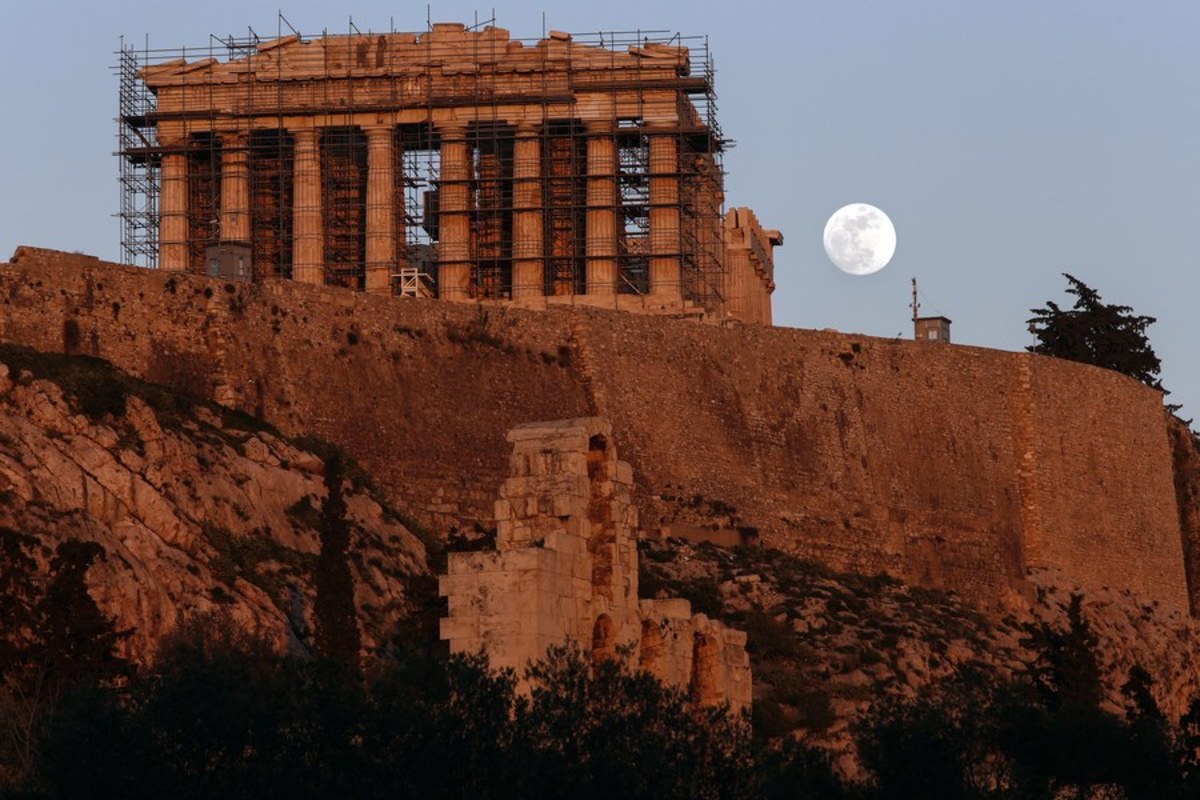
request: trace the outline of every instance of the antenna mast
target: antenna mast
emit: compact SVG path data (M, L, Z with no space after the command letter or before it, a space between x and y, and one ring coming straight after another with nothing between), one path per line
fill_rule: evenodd
M912 318L914 322L918 319L918 314L919 308L917 282L915 276L912 280L912 300L911 304L912 314Z

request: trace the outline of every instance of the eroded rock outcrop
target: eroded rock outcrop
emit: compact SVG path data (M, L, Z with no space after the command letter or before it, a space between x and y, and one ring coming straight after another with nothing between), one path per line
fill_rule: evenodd
M304 650L311 646L314 596L313 567L321 547L322 505L329 492L320 442L308 447L286 439L256 421L137 382L95 360L69 358L4 347L0 367L0 525L34 536L38 542L36 557L43 570L57 543L69 538L99 542L107 555L88 572L89 590L103 611L132 634L124 641L128 656L142 663L152 656L161 637L190 615L217 611L289 648ZM409 582L425 572L425 546L371 492L360 474L349 468L341 478L352 542L350 564L364 651L378 647L410 604Z
M1067 632L1072 598L1079 596L1081 615L1093 635L1104 708L1121 716L1130 703L1122 689L1135 665L1145 669L1152 681L1150 690L1165 719L1174 724L1200 694L1200 664L1194 656L1200 644L1200 625L1186 613L1122 589L1089 590L1060 569L1032 569L1027 576L1032 592L1001 614L976 607L970 598L908 585L884 575L867 576L836 572L821 564L764 548L729 549L675 539L642 541L640 586L644 597L685 595L710 615L746 631L755 680L756 717L762 734L770 736L794 735L833 752L846 775L859 775L852 742L856 724L877 700L923 696L968 675L996 684L1028 678L1040 663L1043 631Z

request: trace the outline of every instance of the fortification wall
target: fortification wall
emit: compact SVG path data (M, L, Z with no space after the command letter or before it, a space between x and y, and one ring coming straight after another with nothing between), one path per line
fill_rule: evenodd
M1025 565L1060 565L1086 586L1122 585L1174 607L1187 608L1187 593L1171 453L1160 395L1132 380L1098 369L1027 355L957 346L755 326L721 327L584 309L532 312L373 296L286 282L239 285L118 267L81 256L25 249L0 270L0 338L49 350L70 350L104 357L137 374L242 407L293 433L311 431L340 444L372 471L398 503L443 527L491 519L491 500L507 469L504 433L521 422L598 414L612 420L616 445L637 474L637 500L645 529L682 520L757 527L768 543L820 558L839 568L881 572L990 599L1020 586Z

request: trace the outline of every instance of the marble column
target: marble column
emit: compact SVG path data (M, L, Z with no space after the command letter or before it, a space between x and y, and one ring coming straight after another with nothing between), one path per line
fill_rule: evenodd
M454 301L470 300L470 186L471 170L465 123L441 123L438 128L441 141L439 197L439 294L442 299Z
M649 215L651 256L649 263L650 293L660 300L678 300L681 295L680 234L680 206L678 144L675 133L656 133L652 128L647 131L649 135L649 192L650 208Z
M598 123L589 122L587 126L586 253L587 273L586 292L590 295L614 295L617 291L617 217L616 208L618 203L617 172L617 149L611 122L605 121Z
M541 172L541 143L539 126L524 123L516 129L514 142L513 171L513 300L541 297L544 293L544 258Z
M184 140L165 145L166 151L162 157L159 217L159 251L158 268L175 272L186 270L188 263L188 213L187 160Z
M395 195L394 159L393 151L394 129L390 124L366 127L368 158L366 225L366 291L370 293L391 294L391 276L396 266Z
M293 280L318 285L324 283L324 252L320 160L318 131L313 128L293 130L294 139L293 246Z
M251 236L249 197L249 179L247 145L249 140L243 133L221 133L221 181L220 242L249 243Z

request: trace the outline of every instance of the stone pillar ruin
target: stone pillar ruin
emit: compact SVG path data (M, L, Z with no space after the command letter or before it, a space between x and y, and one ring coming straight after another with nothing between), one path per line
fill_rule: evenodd
M617 148L611 121L587 123L587 206L586 229L586 260L587 266L586 289L588 295L615 295L617 290L617 220L616 209L618 197L616 180L617 166Z
M438 128L441 141L439 201L439 295L443 300L466 301L470 299L470 187L471 169L465 123L443 123Z
M697 704L727 704L738 713L752 702L746 635L692 610L684 599L638 599L637 509L632 503L633 474L629 465L617 458L609 422L591 417L521 425L510 431L510 476L502 485L495 505L496 551L450 553L447 574L440 579L440 593L448 599L449 616L441 621L441 636L455 653L487 652L492 667L515 669L521 689L529 689L523 670L553 646L576 645L592 660L623 659L629 668L647 670L668 685L688 690Z
M743 321L771 325L770 295L775 289L773 249L783 243L783 235L776 229L764 229L753 212L749 208L739 207L728 210L724 222L725 261L726 267L724 292L728 315Z
M649 128L649 191L650 207L649 216L651 256L649 263L650 292L657 300L668 303L679 302L681 296L680 221L680 197L679 184L678 143L675 133L657 132Z
M541 183L541 142L538 126L523 123L516 128L514 143L513 171L513 300L522 300L543 296L544 290L543 233Z
M183 142L175 144L163 146L170 148L162 155L159 230L159 269L171 271L181 271L187 269L188 259L187 159Z
M390 125L366 126L368 155L367 172L366 247L365 288L368 293L391 294L391 275L394 269L397 250L395 225L396 215L394 211L395 193L394 156L393 152L394 128Z
M294 241L293 250L293 278L298 281L313 284L324 284L324 252L320 161L317 130L313 128L304 128L294 131L294 197L293 220Z
M220 214L220 242L248 243L251 238L248 157L248 139L246 135L237 133L222 133L221 138L221 191Z

